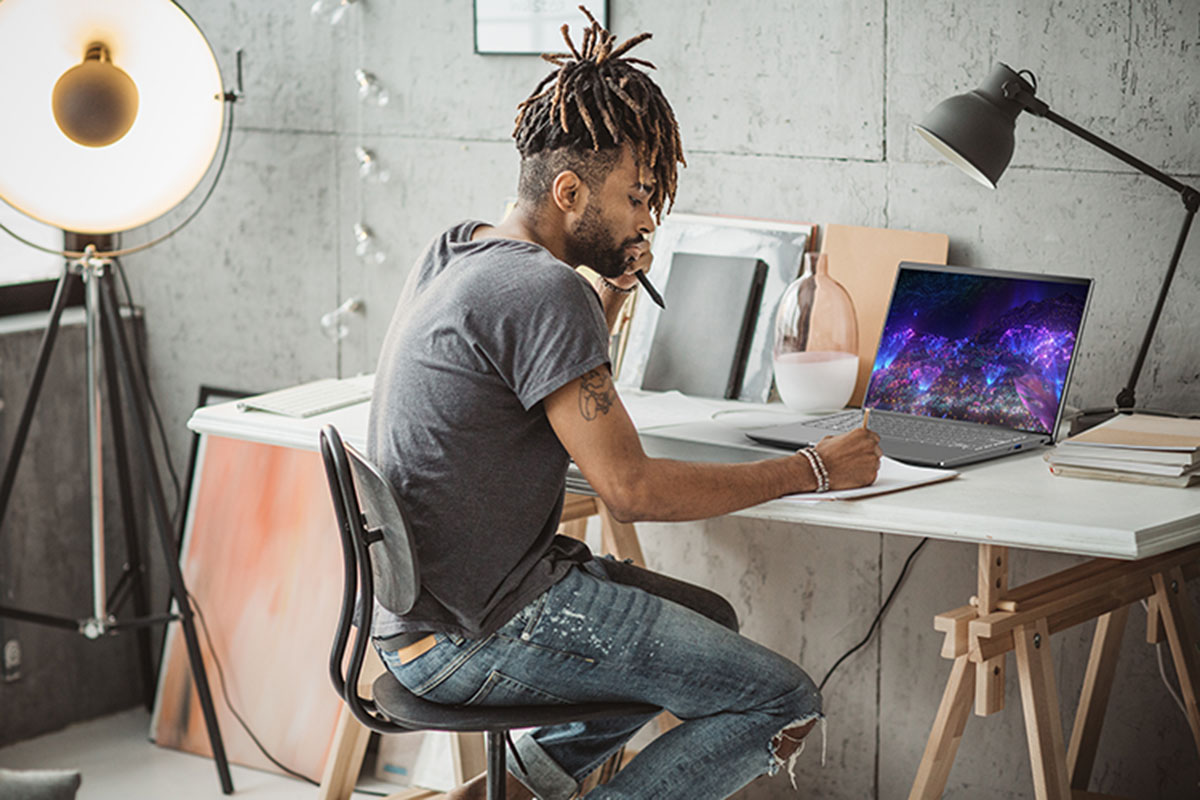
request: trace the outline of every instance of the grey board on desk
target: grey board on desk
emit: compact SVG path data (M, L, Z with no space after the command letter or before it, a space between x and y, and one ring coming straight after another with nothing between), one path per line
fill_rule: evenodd
M722 256L679 252L674 255L664 296L666 306L657 323L646 364L641 388L656 391L677 390L689 395L719 398L736 398L740 391L748 350L758 313L768 267L761 259L744 256Z

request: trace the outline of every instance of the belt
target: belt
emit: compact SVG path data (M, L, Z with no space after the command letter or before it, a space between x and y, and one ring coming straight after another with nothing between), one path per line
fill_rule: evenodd
M402 665L406 664L427 652L435 646L436 640L433 633L423 632L407 632L376 640L382 649L395 652Z
M379 647L386 650L398 650L421 641L434 634L428 631L417 631L415 632L404 632L386 637L380 637L375 640Z

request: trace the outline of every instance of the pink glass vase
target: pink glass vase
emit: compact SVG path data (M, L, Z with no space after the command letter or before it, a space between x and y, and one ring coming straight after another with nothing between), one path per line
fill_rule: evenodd
M854 389L858 370L858 335L855 308L847 290L829 275L826 254L805 253L803 274L786 288L776 311L773 356L776 386L783 401L791 410L806 413L836 410L845 407Z

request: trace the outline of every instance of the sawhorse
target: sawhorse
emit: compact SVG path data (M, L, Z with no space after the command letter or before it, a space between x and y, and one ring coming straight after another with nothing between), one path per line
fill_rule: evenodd
M1004 709L1005 660L1009 651L1015 651L1036 799L1041 800L1094 800L1105 796L1088 792L1103 719L1114 678L1116 662L1130 604L1146 599L1149 605L1148 642L1169 641L1191 731L1200 751L1200 660L1195 613L1187 599L1186 582L1200 574L1200 544L1134 562L1098 558L1012 589L1008 587L1008 547L980 544L978 560L978 592L970 604L935 616L935 628L945 633L942 655L954 662L910 795L910 800L930 800L941 797L973 702L976 715L985 716ZM1050 635L1092 619L1098 619L1070 743L1064 741L1050 647Z

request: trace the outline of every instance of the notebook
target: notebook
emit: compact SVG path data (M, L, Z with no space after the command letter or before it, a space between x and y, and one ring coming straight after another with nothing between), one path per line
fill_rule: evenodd
M750 257L681 253L674 254L665 291L666 308L659 317L651 344L641 388L656 391L677 390L691 396L737 399L741 389L748 351L757 319L768 268L762 260Z
M862 407L872 409L868 425L880 435L884 455L918 465L952 467L1010 454L1054 441L1090 296L1091 279L902 262L898 270ZM825 436L844 432L862 424L861 408L801 422L749 430L746 435L761 443L793 449L813 444Z

